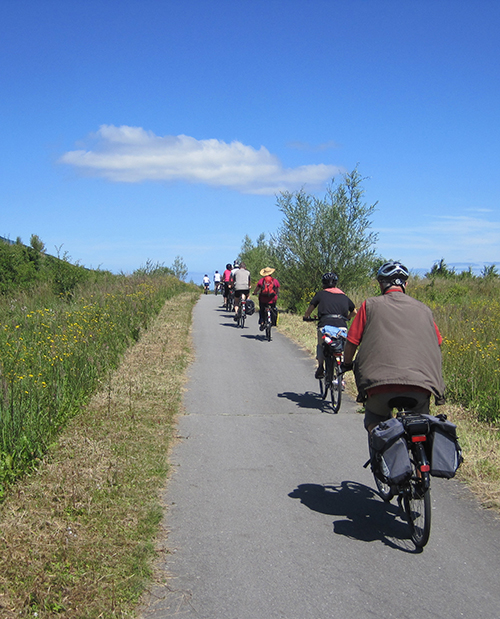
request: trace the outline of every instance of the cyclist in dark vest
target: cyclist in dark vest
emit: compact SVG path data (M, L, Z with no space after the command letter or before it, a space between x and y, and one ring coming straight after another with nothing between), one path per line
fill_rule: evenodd
M317 307L318 323L318 332L317 355L318 367L315 374L315 378L319 379L324 377L324 361L321 328L327 325L338 327L347 327L347 321L356 314L355 306L351 299L344 294L337 286L338 278L336 274L332 272L327 272L322 277L322 285L323 289L317 292L311 301L302 319L307 321Z
M429 413L430 395L434 394L437 405L444 403L444 385L441 366L442 361L440 347L442 338L434 322L431 310L421 302L406 295L405 290L410 271L399 262L387 262L380 267L377 276L382 296L372 297L363 302L349 330L344 353L344 370L352 370L354 356L359 346L354 366L354 371L358 393L358 401L365 404L365 427L369 432L380 422L393 416L388 401L395 396L406 396L414 398L417 402L416 413Z

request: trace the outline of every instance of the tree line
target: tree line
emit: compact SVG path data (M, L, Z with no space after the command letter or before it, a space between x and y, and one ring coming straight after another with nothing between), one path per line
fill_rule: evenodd
M320 198L307 193L302 189L295 192L282 192L277 197L277 205L283 216L282 225L268 240L263 232L254 243L247 235L243 241L239 257L252 273L258 273L263 266L272 266L277 269L282 287L281 301L289 311L302 312L319 286L322 274L331 271L336 273L343 288L349 290L364 287L374 276L378 268L386 259L375 250L378 234L372 230L372 218L378 202L367 204L364 200L363 178L356 167L353 171L344 175L337 184L333 178L324 197ZM448 267L443 259L434 264L425 277L430 278L464 279L476 277L471 270L458 273ZM482 267L481 278L499 277L496 265Z
M0 295L7 295L22 291L28 291L37 285L48 285L54 294L71 298L77 286L97 277L112 275L109 271L89 269L77 263L73 263L68 253L61 251L62 246L57 249L57 257L46 253L45 245L38 235L32 233L29 245L25 245L19 237L13 242L0 236ZM132 273L134 275L142 276L161 275L172 275L183 281L187 278L188 270L181 257L177 256L170 268L160 263L154 263L149 260Z

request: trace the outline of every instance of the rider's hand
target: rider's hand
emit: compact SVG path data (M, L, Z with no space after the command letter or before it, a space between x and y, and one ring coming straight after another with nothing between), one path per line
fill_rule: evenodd
M303 321L308 322L306 321L310 321L310 317L304 316L303 317Z

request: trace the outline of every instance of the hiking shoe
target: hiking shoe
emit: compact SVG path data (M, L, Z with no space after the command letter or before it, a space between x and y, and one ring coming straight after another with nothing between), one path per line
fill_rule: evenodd
M324 377L324 369L320 367L319 369L318 367L315 373L315 378L318 379L323 379Z

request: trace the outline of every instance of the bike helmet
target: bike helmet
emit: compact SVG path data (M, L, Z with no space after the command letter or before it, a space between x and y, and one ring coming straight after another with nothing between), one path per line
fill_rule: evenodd
M322 275L322 282L323 288L326 288L335 287L338 281L338 276L333 272L329 272Z
M233 266L232 268L232 264L228 263L226 265L226 269L228 270L232 270Z
M409 276L409 272L407 268L398 261L390 261L383 264L379 269L377 273L377 282L400 286L404 288L406 282Z

